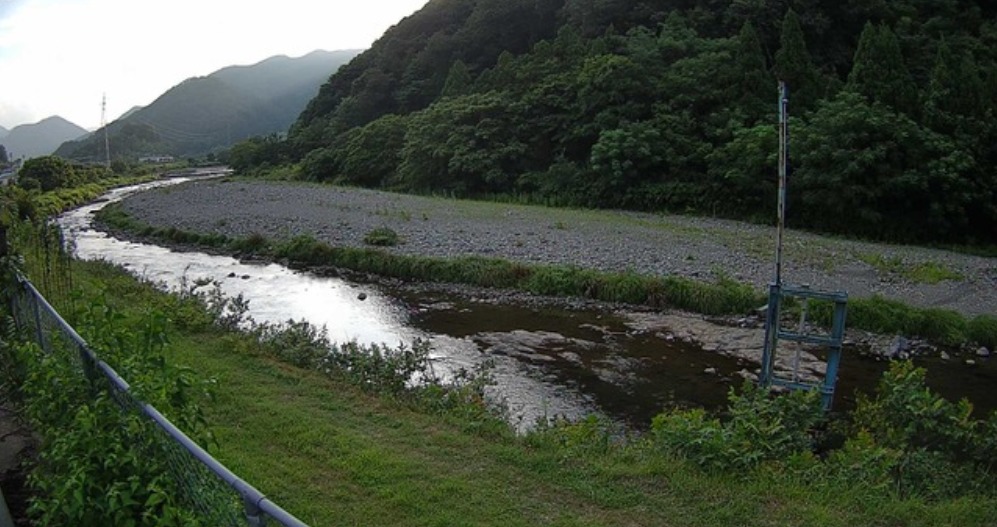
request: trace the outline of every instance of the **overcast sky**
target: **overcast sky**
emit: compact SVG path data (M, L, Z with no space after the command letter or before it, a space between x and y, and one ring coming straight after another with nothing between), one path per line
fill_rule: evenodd
M226 66L253 64L274 55L300 56L317 49L332 50L367 48L391 26L422 7L428 0L290 0L268 1L244 0L0 0L0 125L9 129L57 114L89 130L100 125L102 96L106 93L108 122L137 105L146 105L173 86L190 77L206 75Z

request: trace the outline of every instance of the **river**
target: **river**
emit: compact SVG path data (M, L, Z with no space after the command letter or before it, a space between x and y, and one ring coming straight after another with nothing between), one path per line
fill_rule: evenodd
M141 278L172 290L199 279L216 280L225 296L241 295L250 302L248 315L258 322L280 323L289 319L304 320L326 328L331 340L395 345L421 339L430 341L434 370L443 375L461 368L472 369L488 360L495 382L489 395L505 407L512 425L523 431L539 420L559 416L572 420L596 412L632 428L645 428L653 416L667 405L718 407L724 403L729 387L743 382L740 374L757 368L750 358L715 353L674 335L682 333L677 327L657 327L652 330L635 321L647 316L603 309L575 309L502 302L431 290L415 292L377 284L351 282L339 278L321 277L272 263L245 263L231 257L194 252L180 252L154 245L120 240L92 228L91 213L134 192L187 181L175 179L112 190L102 201L65 213L58 220L80 259L103 259L122 266ZM969 396L985 411L996 406L991 388L997 376L989 363L970 367L929 358L932 384L948 396ZM847 356L841 370L836 406L847 408L853 403L855 389L869 390L885 367L883 362ZM762 342L758 329L742 332L740 338ZM683 325L682 319L672 317L659 324ZM691 331L705 332L700 319Z

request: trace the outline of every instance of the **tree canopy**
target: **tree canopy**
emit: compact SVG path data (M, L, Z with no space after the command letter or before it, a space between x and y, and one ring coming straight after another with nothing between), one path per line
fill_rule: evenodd
M300 163L307 178L414 191L446 191L469 196L505 194L548 203L697 213L766 221L774 219L777 79L789 83L793 170L790 224L825 231L906 242L997 244L997 123L997 8L973 0L895 1L768 0L719 2L710 0L435 0L391 29L368 50L329 79L289 131L288 139L264 147L280 154L261 157Z

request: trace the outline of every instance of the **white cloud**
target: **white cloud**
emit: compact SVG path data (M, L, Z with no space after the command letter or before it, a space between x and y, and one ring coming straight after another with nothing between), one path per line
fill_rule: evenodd
M423 6L427 0L388 0L364 2L317 2L313 0L283 0L279 2L250 2L231 0L182 0L160 1L105 0L0 0L0 125L10 127L57 114L90 129L99 125L101 95L107 93L108 120L136 105L146 105L168 89L188 77L205 75L228 65L254 63L276 54L299 56L316 49L330 50L369 47L387 28Z

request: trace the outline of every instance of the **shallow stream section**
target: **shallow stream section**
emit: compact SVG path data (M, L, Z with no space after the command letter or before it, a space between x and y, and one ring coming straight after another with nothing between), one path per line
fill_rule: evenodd
M191 285L195 280L208 279L217 282L225 296L241 295L249 301L249 317L258 322L281 323L293 318L326 327L331 340L396 345L422 339L430 341L434 372L443 376L486 363L492 364L493 386L491 396L506 407L511 423L522 431L540 420L559 416L573 420L597 412L636 430L648 427L651 418L667 405L721 407L730 388L751 378L761 352L762 332L758 327L728 327L708 322L697 316L609 309L552 307L543 303L505 302L424 288L400 288L317 276L271 263L248 263L226 256L176 251L155 245L119 240L91 227L93 212L134 192L185 181L176 179L113 190L99 202L65 213L59 221L80 259L102 259L129 269L136 276L171 290ZM968 367L960 362L933 361L929 381L949 397L968 396L988 411L994 407L993 387L997 377L989 363ZM841 370L836 408L852 406L856 389L871 390L886 364L846 354ZM823 361L806 352L801 366L807 376L822 376Z

